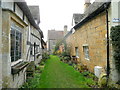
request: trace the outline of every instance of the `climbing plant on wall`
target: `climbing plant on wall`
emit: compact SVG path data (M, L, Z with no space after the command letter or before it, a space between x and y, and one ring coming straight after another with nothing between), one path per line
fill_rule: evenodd
M113 48L113 55L115 63L115 66L119 73L120 71L120 25L118 26L112 27L111 30L111 37L110 35L111 39L111 40Z

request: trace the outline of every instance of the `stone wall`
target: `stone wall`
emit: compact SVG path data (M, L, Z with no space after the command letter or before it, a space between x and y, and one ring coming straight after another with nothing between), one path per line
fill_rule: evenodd
M41 38L40 34L36 29L36 28L31 25L27 18L25 14L23 19L23 12L17 5L16 3L15 8L13 10L14 6L13 2L2 2L2 8L4 8L5 9L0 9L0 42L0 89L1 87L1 83L3 88L17 88L21 85L26 81L26 66L28 65L24 63L30 59L31 59L30 54L29 48L32 42L33 45L35 41L37 45L39 45L40 52L38 53L42 53L41 48ZM19 59L16 60L18 61L12 61L11 63L11 27L17 31L19 29L22 34L21 41L22 42L18 44L21 45L21 54L22 54ZM38 59L34 62L38 64L40 61L42 57L42 56L38 58L36 58ZM35 36L39 37L39 39L35 37L31 36L31 33L35 34ZM16 51L16 55L18 55L18 51L17 53ZM29 40L29 45L26 44L28 44L27 40L28 42ZM28 54L28 59L27 57ZM17 35L16 33L15 35ZM17 51L17 49L15 50ZM17 44L17 41L16 42ZM23 66L25 67L22 67Z
M22 85L23 85L24 82L26 82L26 68L25 68L17 74L13 75L11 75L11 76L10 80L11 78L10 87L14 88L18 88Z
M9 47L10 43L10 37L7 36L10 36L10 22L9 24L10 18L10 13L6 12L2 12L2 73L3 87L6 86L4 87L9 87L9 85L8 85L10 82L11 69L11 65L10 62L11 64L11 60L10 57L11 59L10 54L10 45Z
M21 21L21 19L16 16L16 15L12 13L8 10L9 11L4 11L3 9L2 16L2 46L3 44L2 49L2 79L3 83L2 84L3 88L9 87L7 88L14 88L12 87L16 88L23 84L23 83L25 80L25 70L27 69L24 69L18 73L14 75L10 72L12 72L11 70L12 66L11 65L16 62L11 62L10 50L11 45L10 30L12 21L13 22L17 25L22 27L23 28L24 28L22 32L22 57L21 59L24 61L27 59L25 59L26 55L25 53L26 49L26 38L28 38L24 36L26 36L26 25L25 23Z
M49 40L48 43L49 41L49 47L50 53L51 55L54 51L55 47L57 43L57 40Z
M0 29L0 90L2 87L2 29ZM2 9L0 7L0 28L2 28Z
M88 69L92 72L94 72L94 68L95 66L99 66L103 67L104 70L106 67L106 55L107 57L106 52L107 54L106 48L107 50L106 43L106 16L105 12L104 12L100 14L95 17L91 20L90 20L83 25L75 31L76 32L72 34L66 39L68 46L69 48L70 46L71 53L71 57L72 55L76 55L75 52L75 47L78 47L79 57L79 61L85 65L87 65ZM84 51L83 50L83 46L86 45L89 47L89 55L90 59L89 60L85 59Z

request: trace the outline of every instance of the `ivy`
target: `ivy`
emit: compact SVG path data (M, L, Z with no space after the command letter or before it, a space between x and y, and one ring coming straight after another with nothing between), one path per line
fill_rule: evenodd
M114 51L112 52L114 52L113 55L115 63L115 66L119 73L120 71L120 25L116 26L111 28L111 37L110 35L111 39L111 40L113 48Z

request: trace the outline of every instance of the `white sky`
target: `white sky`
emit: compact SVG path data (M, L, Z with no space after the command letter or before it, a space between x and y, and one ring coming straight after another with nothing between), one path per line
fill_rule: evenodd
M63 30L64 26L64 25L68 25L68 30L70 30L71 26L73 13L83 13L84 7L84 0L26 0L28 5L39 5L40 11L40 18L41 24L40 22L40 27L42 30L44 34L44 38L45 42L47 40L47 36L48 30L54 29L57 30ZM92 2L95 0L91 0Z

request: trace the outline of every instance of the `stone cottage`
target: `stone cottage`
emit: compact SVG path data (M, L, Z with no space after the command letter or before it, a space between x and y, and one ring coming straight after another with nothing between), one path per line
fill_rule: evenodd
M36 29L32 26L29 27L31 28L30 32L27 33L30 34L30 38L28 35L28 45L30 45L29 50L31 51L28 51L30 55L31 56L27 56L30 57L29 60L34 61L35 61L35 64L38 64L42 58L42 47L43 41L42 43L43 37L43 33L39 27L37 28L39 29ZM39 6L29 6L30 11L36 24L39 25L40 23L40 11L39 13L40 9L39 11Z
M29 64L31 61L35 61L35 65L36 64L39 62L40 62L42 49L41 44L41 39L43 38L43 34L41 30L38 25L40 20L39 19L39 18L35 21L35 19L27 5L25 1L24 0L20 0L20 2L12 0L14 2L5 2L1 0L0 7L0 87L5 88L17 88L21 85L26 81L26 69ZM37 21L38 19L38 22L35 22ZM37 61L38 59L39 61Z
M48 40L47 44L48 42L47 47L48 51L52 54L54 50L57 43L60 42L61 42L61 41L64 37L65 36L66 36L68 32L67 28L68 29L67 25L64 25L64 27L63 31L61 30L62 31L58 30L60 31L56 30L48 30L48 38L47 42Z
M48 50L50 53L51 55L53 52L57 42L63 39L64 35L64 32L62 31L52 30L48 30Z
M120 24L119 21L114 21L115 17L117 19L119 19L120 15L119 11L120 4L120 0L115 0L117 1L111 0L105 0L107 1L101 0L95 0L91 5L90 0L85 0L85 9L84 14L75 14L74 13L72 22L74 26L73 27L67 34L64 38L66 41L69 48L70 46L70 50L71 56L76 56L79 63L81 63L85 65L91 72L95 73L98 78L102 72L105 73L109 74L111 80L117 82L120 78L118 73L116 70L112 61L113 57L112 56L112 46L110 40L110 30L112 26L115 26ZM95 69L97 68L100 71L96 73ZM98 68L99 66L100 70Z

